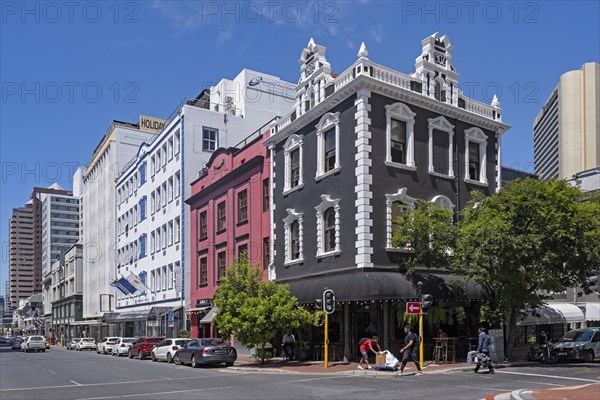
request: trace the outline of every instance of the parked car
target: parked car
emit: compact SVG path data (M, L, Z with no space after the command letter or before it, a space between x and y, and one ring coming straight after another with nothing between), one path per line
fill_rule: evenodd
M75 348L75 350L79 351L84 350L97 350L97 345L95 339L91 338L82 338L76 343Z
M113 344L111 352L113 356L114 355L119 356L123 355L127 355L129 354L129 350L133 342L134 342L138 339L136 338L118 338L118 340Z
M78 343L79 339L72 339L68 341L66 347L69 350L74 350L77 343Z
M174 362L177 364L190 364L195 368L203 364L213 364L224 363L228 366L232 366L237 358L237 352L230 344L218 338L202 338L188 341L185 345L178 349L174 356Z
M128 356L131 358L136 357L141 360L150 355L154 347L165 339L161 337L140 337L131 345Z
M572 330L566 333L562 338L555 342L553 348L560 360L561 359L583 360L587 362L593 362L595 358L600 357L600 328L596 327L597 328L585 328Z
M111 352L112 351L112 347L114 344L119 338L117 337L105 337L98 343L97 348L97 354L101 353L106 354Z
M161 342L153 349L151 353L151 357L152 361L166 361L169 363L173 363L173 357L179 348L192 339L186 338L173 338L169 339L166 339Z
M21 352L27 352L32 351L41 352L39 351L45 352L46 350L44 337L40 336L28 336L27 339L22 342L21 347Z
M21 345L24 341L24 338L22 337L16 337L12 340L11 345L11 349L14 350L19 350L21 349Z

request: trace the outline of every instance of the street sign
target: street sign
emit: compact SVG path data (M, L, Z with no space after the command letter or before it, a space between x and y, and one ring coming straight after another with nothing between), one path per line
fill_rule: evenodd
M406 305L406 313L409 314L420 314L421 312L421 303L419 302L407 302Z
M174 312L172 311L171 310L168 314L168 327L170 328L174 327Z

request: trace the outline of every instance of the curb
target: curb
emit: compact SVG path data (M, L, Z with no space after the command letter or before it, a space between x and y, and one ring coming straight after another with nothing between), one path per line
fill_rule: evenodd
M521 389L511 392L510 396L510 400L534 400L534 398L529 395L530 391L531 390L524 389Z

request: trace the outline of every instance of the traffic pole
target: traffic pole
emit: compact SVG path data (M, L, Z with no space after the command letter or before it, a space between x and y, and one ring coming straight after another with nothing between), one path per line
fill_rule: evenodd
M420 340L419 347L419 356L421 370L423 368L424 360L424 354L423 333L423 314L422 309L421 307L419 314L419 336Z
M329 343L328 336L328 315L326 312L325 316L324 327L324 367L328 369L328 341Z

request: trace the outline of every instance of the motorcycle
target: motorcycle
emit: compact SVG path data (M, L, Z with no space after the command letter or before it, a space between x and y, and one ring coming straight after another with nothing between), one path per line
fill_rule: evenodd
M530 350L528 354L528 360L533 361L538 361L544 364L553 365L558 361L558 356L556 351L554 350L552 342L548 339L546 334L543 331L540 336L541 336L540 345L536 346L531 346Z

